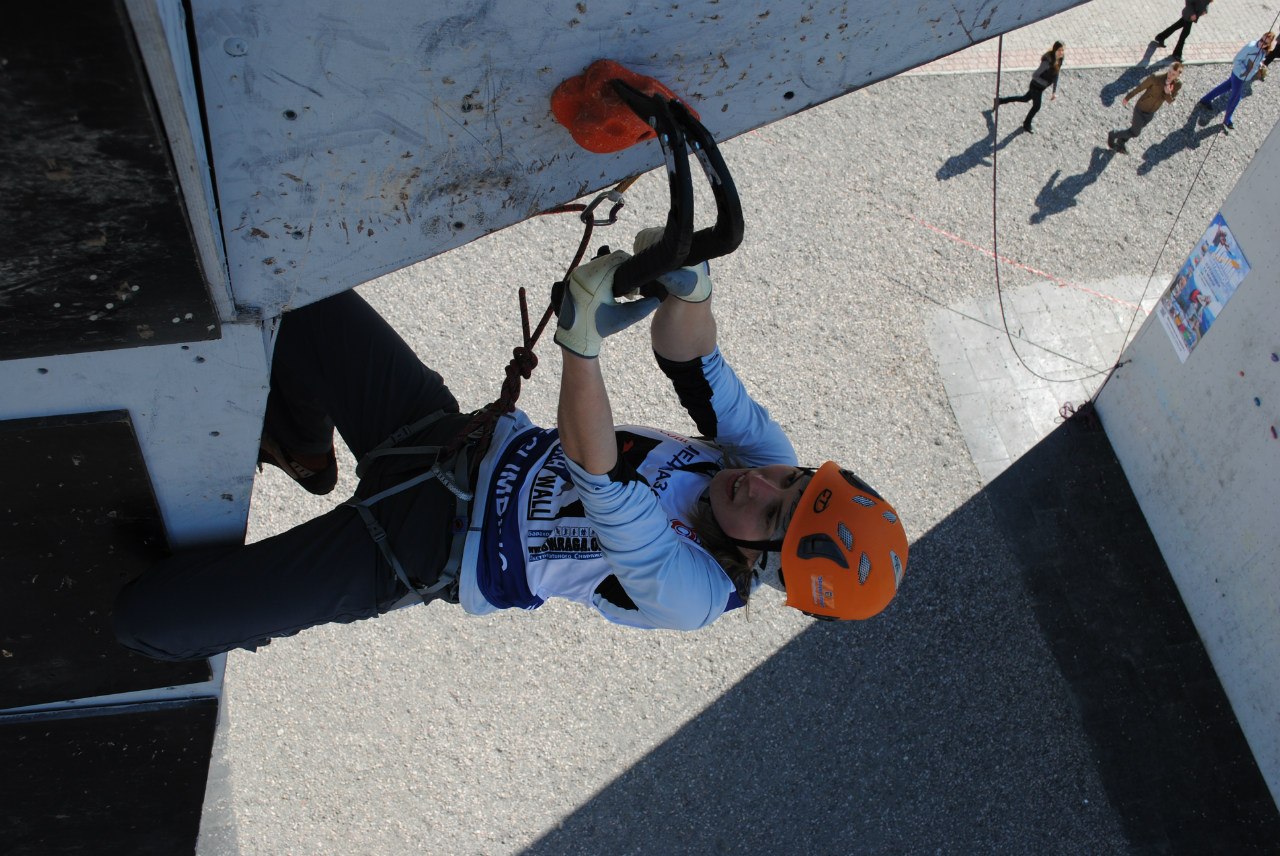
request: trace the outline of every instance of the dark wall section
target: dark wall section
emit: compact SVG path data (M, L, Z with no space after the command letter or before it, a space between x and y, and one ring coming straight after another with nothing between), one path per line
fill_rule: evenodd
M164 531L146 470L126 412L105 413L0 422L0 530L3 534L0 570L0 709L208 680L207 664L164 664L130 653L116 642L110 626L110 608L120 587L165 553Z
M0 422L0 606L0 852L7 854L174 854L194 852L218 705L216 698L30 713L4 713L14 708L208 681L209 663L165 664L128 652L116 642L109 623L112 605L119 588L165 553L164 530L133 428L125 411Z
M218 321L197 262L166 143L149 96L150 89L120 3L54 2L11 5L0 28L0 153L0 220L5 234L0 242L0 360L218 337Z
M1064 424L992 483L987 491L999 523L1021 566L1038 622L1076 698L1084 727L1092 740L1099 770L1136 851L1146 853L1275 853L1280 837L1280 816L1162 556L1105 433L1088 419Z
M99 856L173 856L195 853L207 770L217 713L217 699L203 698L157 704L69 711L55 716L0 716L0 746L5 774L0 779L0 849L9 856L55 856L59 854L92 854Z

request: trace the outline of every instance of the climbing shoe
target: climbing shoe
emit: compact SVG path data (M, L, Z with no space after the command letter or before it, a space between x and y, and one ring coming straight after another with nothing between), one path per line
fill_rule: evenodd
M287 451L270 435L262 434L258 458L258 469L261 473L263 464L269 464L282 470L307 491L316 495L326 495L333 490L337 482L337 465L335 452L332 446L325 455L305 456L295 456Z

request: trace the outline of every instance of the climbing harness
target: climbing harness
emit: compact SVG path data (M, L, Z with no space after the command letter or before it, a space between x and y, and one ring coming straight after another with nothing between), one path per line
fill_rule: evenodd
M470 414L448 414L441 410L396 430L362 458L355 473L362 478L375 462L396 456L414 464L432 462L423 472L365 499L353 498L342 504L356 509L380 552L403 585L424 602L440 597L455 600L474 488L472 468L484 455L499 417L516 409L523 379L529 379L538 361L533 349L553 315L557 314L567 281L584 256L596 225L613 225L625 203L623 195L638 175L597 196L590 204L562 206L545 213L578 212L584 225L584 235L564 278L553 285L549 305L531 333L526 289L518 289L522 326L522 344L513 349L498 399ZM579 108L588 101L597 106L612 98L624 105L631 121L587 138L592 145L617 145L617 149L593 149L579 137L592 121L620 121L618 112L581 111L576 117L574 139L590 151L615 151L640 141L657 137L667 170L670 202L662 239L628 259L614 271L613 292L618 297L638 295L663 299L668 295L657 279L667 273L729 254L740 245L745 227L741 206L734 182L713 138L694 113L664 86L609 61L599 61L587 69L596 81L594 95L579 97ZM435 478L456 497L450 554L438 578L429 584L417 583L396 556L387 534L372 512L374 504ZM694 197L687 151L695 154L711 187L718 214L714 225L694 233ZM408 441L430 436L431 429L450 415L466 422L447 443L435 445L400 445ZM609 215L600 218L596 210L608 202Z
M354 497L342 504L355 509L362 519L373 541L402 584L425 603L439 596L456 601L456 585L465 539L458 536L465 532L469 522L472 493L471 464L482 456L487 447L488 436L464 436L464 442L449 460L441 459L442 445L399 445L407 440L429 436L429 430L447 417L463 418L463 415L439 410L411 424L401 427L364 456L357 465L356 474L363 479L375 461L395 456L417 461L432 460L431 466L415 476L365 499ZM450 528L452 539L449 556L438 578L431 584L420 583L410 575L394 553L385 530L373 515L372 506L388 498L435 478L455 496L455 511Z

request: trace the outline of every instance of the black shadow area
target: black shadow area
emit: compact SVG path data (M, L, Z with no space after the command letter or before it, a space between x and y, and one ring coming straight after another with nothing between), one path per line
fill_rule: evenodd
M1158 73L1163 64L1173 65L1171 57L1167 57L1152 65L1151 61L1157 46L1153 42L1148 44L1147 49L1137 65L1124 70L1117 79L1105 85L1100 92L1099 96L1103 106L1111 106L1135 87L1150 74Z
M6 5L0 36L0 224L0 360L218 339L219 321L199 263L176 171L124 0L87 3L30 3Z
M884 615L866 623L814 624L527 850L530 856L580 854L1141 853L1255 852L1276 839L1276 809L1261 804L1266 791L1185 616L1148 590L1150 578L1168 578L1134 502L1104 501L1071 488L1052 500L1047 485L1100 484L1117 495L1129 493L1118 466L1082 466L1076 447L1106 460L1106 436L1085 434L1073 425L1063 427L990 489L972 498L914 544L901 595ZM1034 554L1018 538L1011 551L1004 532L1029 526L1020 515L1037 515ZM1113 576L1124 597L1107 597L1083 566ZM1167 608L1150 628L1144 608L1152 598ZM1115 559L1103 560L1112 536L1122 536ZM1095 542L1085 555L1076 545L1085 531ZM1136 615L1111 603L1115 598L1139 611Z
M1073 423L1056 430L987 489L998 521L1024 573L1038 622L1078 703L1082 723L1094 747L1099 773L1137 851L1160 853L1276 853L1280 843L1280 818L1211 663L1104 431L1083 430Z
M1015 122L1014 129L996 144L996 125L992 107L981 112L987 125L985 134L962 152L947 158L937 172L936 176L938 180L947 180L958 176L978 166L991 166L991 157L993 149L1000 150L1009 145L1013 138L1026 132Z
M165 529L131 419L126 410L0 421L0 494L8 499L0 504L0 710L205 681L211 676L207 662L172 663L150 660L119 645L109 621L113 602L122 586L165 555Z
M0 751L4 773L0 778L0 851L7 856L70 856L77 853L98 856L175 856L195 853L218 706L214 697L61 711L51 714L0 715Z
M1184 150L1198 148L1203 141L1224 131L1222 122L1209 124L1212 113L1199 109L1193 101L1190 112L1186 117L1183 125L1168 134L1163 140L1148 147L1141 155L1141 162L1137 169L1137 175L1146 175L1159 165Z
M1077 205L1079 195L1096 181L1115 156L1114 152L1101 147L1094 147L1089 164L1084 172L1061 179L1061 170L1055 170L1037 196L1035 202L1038 210L1030 214L1030 223L1034 225L1042 222L1050 216L1063 212Z

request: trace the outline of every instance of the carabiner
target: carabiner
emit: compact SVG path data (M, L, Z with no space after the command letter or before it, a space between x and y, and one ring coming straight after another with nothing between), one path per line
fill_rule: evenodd
M623 194L614 188L597 196L580 215L582 222L594 226L614 225L617 221L617 216L624 206L625 202ZM594 211L600 204L607 200L614 202L607 219L599 219L594 217Z

